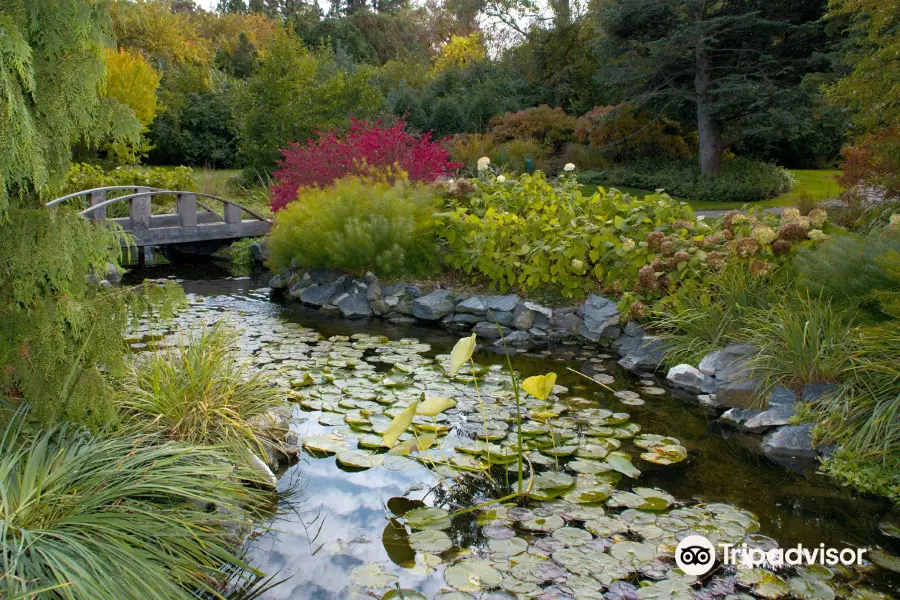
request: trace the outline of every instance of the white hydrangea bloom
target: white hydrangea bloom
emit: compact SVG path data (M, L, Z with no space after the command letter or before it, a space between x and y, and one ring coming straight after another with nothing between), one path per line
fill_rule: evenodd
M570 172L575 170L576 166L572 163L566 163L564 167L564 171L566 172Z
M625 238L622 242L622 248L627 251L630 251L634 249L636 244L635 243L633 239L629 238Z
M486 171L490 163L490 159L486 156L478 159L477 164L477 171Z
M503 183L507 180L506 179L504 175L499 175L497 178L497 182L499 183Z

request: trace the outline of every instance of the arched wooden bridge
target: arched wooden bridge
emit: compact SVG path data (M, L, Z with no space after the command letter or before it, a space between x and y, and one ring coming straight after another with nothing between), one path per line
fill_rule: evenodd
M140 248L148 246L167 246L220 241L225 242L240 238L262 236L269 231L271 223L266 217L233 201L205 193L137 186L109 186L81 191L61 197L47 203L48 208L65 202L87 196L91 206L81 211L82 216L97 221L108 221L118 224L131 235L134 245ZM176 197L176 214L152 215L152 198L164 195ZM129 217L107 218L107 207L121 203L129 203ZM215 211L197 198L221 203L223 207L221 213ZM131 191L132 193L110 199L106 197L110 191ZM245 214L252 218L245 219Z

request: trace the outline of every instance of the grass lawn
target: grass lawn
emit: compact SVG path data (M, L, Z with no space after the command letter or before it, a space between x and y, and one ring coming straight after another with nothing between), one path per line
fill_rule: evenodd
M843 190L834 178L842 172L835 170L790 170L797 181L791 191L774 198L754 203L754 206L767 207L790 206L794 205L803 197L807 195L814 201L821 201L837 197ZM696 210L729 210L743 207L742 203L730 203L698 202L687 199L688 203ZM632 188L618 187L620 191L641 198L654 192ZM585 193L593 193L599 187L595 185L584 185L583 189Z
M240 169L210 169L194 168L194 176L197 186L197 191L233 200L265 216L270 217L272 212L268 205L269 199L268 190L263 186L248 186L244 184L234 185L231 180L242 173Z

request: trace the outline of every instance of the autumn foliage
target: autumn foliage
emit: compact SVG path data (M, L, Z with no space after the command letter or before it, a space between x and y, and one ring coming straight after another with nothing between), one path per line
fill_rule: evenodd
M849 189L858 185L881 188L887 198L900 196L900 127L892 127L868 134L859 139L854 145L845 147L841 152L842 160L840 166L844 174L839 178L840 184Z
M343 136L332 133L319 135L318 139L309 139L305 145L293 143L281 151L284 158L279 162L280 169L274 173L276 181L272 188L272 207L276 212L295 199L301 187L326 187L339 178L350 175L365 175L373 170L388 167L397 167L408 175L409 181L430 182L440 176L449 174L462 165L451 162L449 154L440 143L432 140L430 131L417 138L405 131L406 122L401 121L391 127L384 127L380 124L354 120L349 132Z

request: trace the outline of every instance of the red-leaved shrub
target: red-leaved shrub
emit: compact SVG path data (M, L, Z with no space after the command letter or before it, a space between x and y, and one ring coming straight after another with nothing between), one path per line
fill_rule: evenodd
M430 182L440 176L449 174L463 165L450 161L449 154L440 143L431 140L430 131L417 138L405 131L406 122L401 121L387 129L380 124L354 120L349 132L341 137L335 134L320 134L318 139L309 139L305 145L291 143L287 149L280 150L284 157L279 163L280 169L273 174L277 182L272 187L272 210L278 211L296 198L300 187L326 187L337 179L349 175L364 175L374 170L396 165L407 173L410 181Z
M838 181L846 188L850 189L856 186L879 188L887 198L900 197L900 127L893 127L870 133L862 137L852 146L847 146L840 151L842 159L840 167L844 172Z

